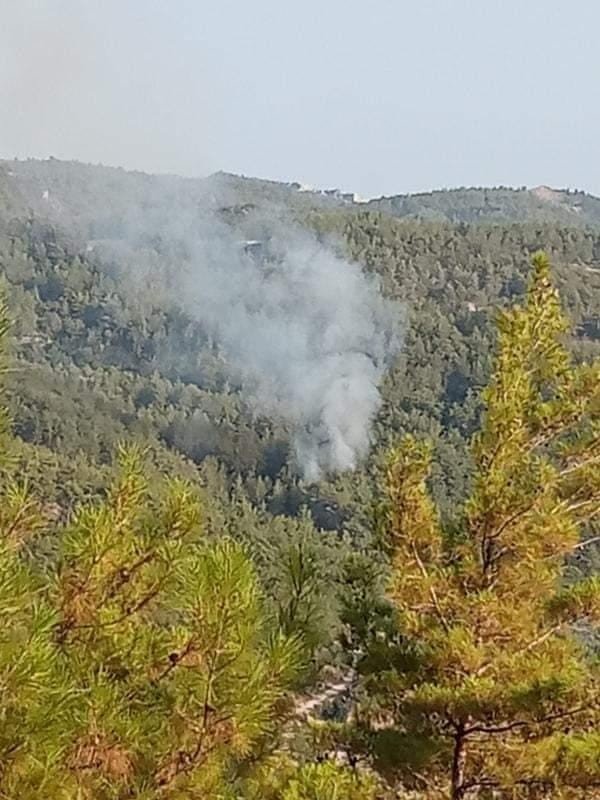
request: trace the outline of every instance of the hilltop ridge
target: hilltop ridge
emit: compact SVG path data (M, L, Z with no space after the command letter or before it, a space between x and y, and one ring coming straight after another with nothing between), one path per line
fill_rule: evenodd
M109 201L111 214L119 215L123 208L138 204L148 207L154 203L192 208L200 205L214 209L248 204L273 205L299 210L343 208L357 213L367 211L380 212L394 217L459 224L528 222L553 223L571 226L596 226L600 224L600 198L580 190L559 189L543 185L535 187L461 187L414 193L403 193L364 200L354 193L308 187L298 182L282 182L220 171L200 178L132 171L121 168L50 159L0 160L0 204L4 216L12 210L14 216L21 216L25 208L59 222L65 217L83 227L99 217L98 202ZM110 209L102 208L105 217Z

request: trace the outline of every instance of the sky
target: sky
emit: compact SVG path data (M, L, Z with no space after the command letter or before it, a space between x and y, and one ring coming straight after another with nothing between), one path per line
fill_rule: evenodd
M0 0L0 157L53 157L196 176L220 170L355 192L367 197L467 185L548 185L583 189L600 195L600 108L598 83L600 76L600 2L596 0L241 0Z

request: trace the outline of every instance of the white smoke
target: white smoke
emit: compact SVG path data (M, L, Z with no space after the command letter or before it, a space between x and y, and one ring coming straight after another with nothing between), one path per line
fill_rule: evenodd
M285 198L240 206L239 185L218 177L204 181L130 174L123 171L49 161L36 164L36 174L54 202L42 204L41 213L54 213L61 226L74 219L83 235L95 238L86 246L96 251L106 248L109 259L124 277L143 282L145 298L150 292L158 304L168 302L180 306L209 333L223 355L233 381L242 385L245 397L257 414L277 416L290 427L298 466L307 479L317 479L322 473L353 469L368 450L370 425L380 405L379 382L400 348L403 330L403 314L399 305L383 297L376 276L364 272L358 264L349 262L306 230L292 223ZM75 187L85 178L85 194L74 200L66 177L72 176ZM244 252L243 237L260 239L255 255ZM36 183L33 196L42 196Z
M368 449L370 424L380 405L379 382L401 345L402 309L382 296L375 277L364 274L359 266L342 259L305 232L286 230L276 237L278 255L272 260L246 255L236 242L214 235L197 242L191 265L179 288L181 301L189 313L213 333L233 370L240 376L248 398L258 412L283 418L291 425L298 464L306 478L314 481L324 472L353 469Z

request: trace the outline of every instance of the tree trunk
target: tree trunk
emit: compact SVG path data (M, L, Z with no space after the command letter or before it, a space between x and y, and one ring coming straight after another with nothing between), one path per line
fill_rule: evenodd
M451 788L451 800L462 800L465 793L465 784L464 779L467 753L466 748L466 739L464 735L464 725L460 725L457 729L455 740L452 765Z

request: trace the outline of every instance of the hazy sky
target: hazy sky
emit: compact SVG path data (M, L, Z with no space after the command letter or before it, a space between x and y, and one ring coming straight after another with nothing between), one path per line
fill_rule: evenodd
M443 186L491 184L572 186L600 194L599 0L224 0L0 0L0 155L71 158L143 169L201 175L218 169L356 191L366 195L389 194Z

